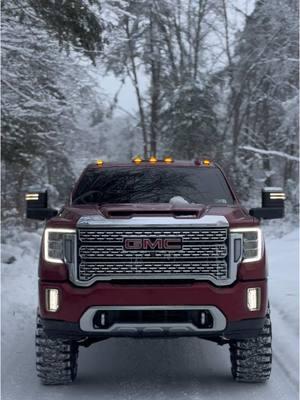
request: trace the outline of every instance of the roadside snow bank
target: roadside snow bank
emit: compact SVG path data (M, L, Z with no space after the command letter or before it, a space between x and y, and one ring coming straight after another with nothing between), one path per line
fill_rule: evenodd
M299 370L299 269L299 230L295 230L281 238L266 240L269 269L269 282L272 325L273 325L273 349L274 359L281 365L282 369L296 385L298 384Z
M37 303L37 275L38 259L41 236L39 233L24 232L19 233L18 239L12 239L10 243L1 245L1 259L2 263L1 267L2 295L2 338L4 346L6 341L10 342L12 337L17 329L24 329L26 319L35 319L35 310Z

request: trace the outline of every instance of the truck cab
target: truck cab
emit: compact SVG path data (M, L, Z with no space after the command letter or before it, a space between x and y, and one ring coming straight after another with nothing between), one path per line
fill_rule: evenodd
M101 160L87 166L77 181L65 206L58 211L47 207L47 192L31 192L26 195L27 217L46 221L41 247L39 265L39 298L36 339L38 376L44 384L63 384L73 382L77 373L78 349L109 338L126 337L156 337L160 338L193 337L213 341L221 345L229 345L233 379L242 382L265 382L271 374L271 325L267 283L268 270L265 245L260 224L261 219L283 218L285 193L279 188L265 188L262 193L262 207L247 210L240 203L234 190L219 165L207 159L190 162L175 162L170 156L160 161L153 157L148 160L137 157L130 163L107 163Z

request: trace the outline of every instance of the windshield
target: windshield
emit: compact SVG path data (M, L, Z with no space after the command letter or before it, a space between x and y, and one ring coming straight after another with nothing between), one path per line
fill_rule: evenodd
M112 168L87 171L81 178L73 195L73 204L81 204L94 203L98 204L111 203L141 203L206 204L233 204L233 198L229 188L222 174L219 169L215 168L175 167L169 168L156 166L154 167L141 167L116 167Z

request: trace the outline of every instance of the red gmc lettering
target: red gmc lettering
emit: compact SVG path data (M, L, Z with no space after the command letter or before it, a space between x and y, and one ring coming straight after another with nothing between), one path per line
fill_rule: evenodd
M163 239L159 238L157 239L155 239L152 243L151 239L142 239L143 243L143 244L142 248L145 249L153 249L151 250L158 249L163 249Z
M173 250L177 250L181 249L182 245L181 243L181 239L174 238L170 238L168 239L164 239L164 248L167 249Z
M137 250L142 249L142 240L140 239L136 239L132 238L134 239L125 239L124 246L125 249L132 250Z
M144 238L127 238L124 242L124 248L128 250L164 250L162 249L169 250L177 250L181 249L181 238Z

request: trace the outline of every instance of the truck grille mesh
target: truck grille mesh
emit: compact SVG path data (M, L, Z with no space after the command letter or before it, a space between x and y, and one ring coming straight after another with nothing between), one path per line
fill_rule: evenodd
M110 278L115 279L134 278L147 279L155 278L168 279L172 278L191 279L197 275L197 279L210 277L220 281L228 279L228 234L226 228L142 228L127 228L101 228L81 228L78 232L78 280L86 282L96 279L105 279ZM141 238L153 239L162 238L182 238L182 248L174 250L128 250L124 248L124 239Z

